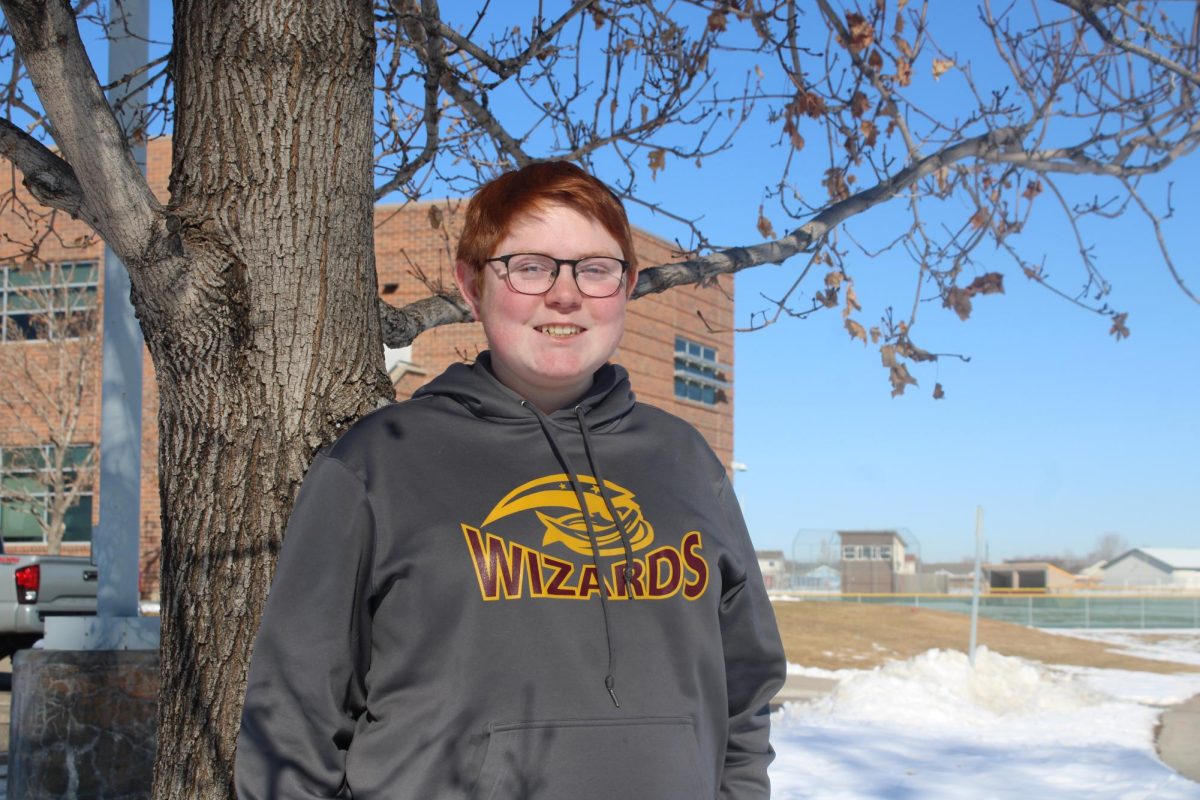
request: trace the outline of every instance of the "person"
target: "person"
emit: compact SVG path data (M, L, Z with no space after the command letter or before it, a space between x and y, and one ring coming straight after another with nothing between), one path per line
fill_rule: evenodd
M468 205L454 273L463 296L483 326L489 348L470 365L455 364L408 400L370 413L315 457L294 506L253 654L236 757L235 782L240 798L394 798L731 800L769 797L769 703L786 673L782 647L752 546L725 470L697 431L675 416L635 401L625 369L608 363L620 340L637 272L630 227L619 199L597 179L567 162L545 162L504 174L484 186Z

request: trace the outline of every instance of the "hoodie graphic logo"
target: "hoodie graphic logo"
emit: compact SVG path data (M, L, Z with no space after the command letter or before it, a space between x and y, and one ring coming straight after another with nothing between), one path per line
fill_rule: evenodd
M583 498L582 506L568 475L560 473L541 477L518 486L499 501L478 527L463 523L461 527L483 601L530 598L586 600L603 592L608 599L665 599L679 595L696 601L707 589L709 570L703 551L700 531L686 532L678 546L666 545L651 548L656 538L653 526L645 518L633 492L607 480L602 487L593 476L577 475ZM589 524L595 537L599 570L592 560L593 552ZM638 553L627 566L625 539L629 553Z
M532 509L545 529L542 546L558 543L579 554L591 555L592 546L583 510L567 474L556 474L530 481L513 490L495 506L480 526L486 528L497 520ZM580 474L578 478L584 497L587 516L591 522L600 556L618 556L626 553L621 541L623 527L632 551L636 552L649 546L654 540L654 529L644 518L632 492L609 481L604 481L612 508L620 518L618 525L600 493L600 486L594 477Z

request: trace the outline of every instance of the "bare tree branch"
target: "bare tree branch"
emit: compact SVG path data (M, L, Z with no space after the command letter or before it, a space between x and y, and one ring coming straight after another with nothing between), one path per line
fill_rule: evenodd
M53 133L65 161L73 166L88 211L79 215L88 218L107 242L126 259L145 250L150 239L153 220L159 206L128 149L123 134L102 91L82 43L70 6L60 0L1 0L3 11L28 73L54 125Z
M1097 4L1088 0L1054 0L1059 4L1071 9L1080 15L1110 45L1137 55L1172 72L1193 84L1200 86L1200 72L1191 69L1150 49L1118 36L1096 15L1094 8Z
M1004 128L964 141L917 161L888 180L831 205L803 226L776 240L747 247L728 248L702 257L640 270L633 298L688 284L710 285L719 274L733 274L747 268L767 263L780 264L792 256L807 249L842 222L881 203L945 166L967 158L992 158L1005 149L1019 145L1023 131L1015 128ZM443 324L470 321L469 309L456 294L425 299L398 309L380 300L384 331L384 343L392 348L409 345L421 331Z
M23 175L23 183L37 200L49 207L59 209L95 227L98 222L83 202L83 195L73 169L54 152L6 119L0 119L0 154L15 164Z

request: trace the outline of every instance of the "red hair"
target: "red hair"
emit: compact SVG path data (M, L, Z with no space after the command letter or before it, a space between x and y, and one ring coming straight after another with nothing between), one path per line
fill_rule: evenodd
M634 268L636 264L631 231L622 202L606 185L575 164L564 161L548 161L535 163L503 174L485 184L471 199L467 206L463 230L458 241L456 259L478 270L494 255L493 249L511 230L517 221L555 205L565 206L600 224L619 244L624 258Z

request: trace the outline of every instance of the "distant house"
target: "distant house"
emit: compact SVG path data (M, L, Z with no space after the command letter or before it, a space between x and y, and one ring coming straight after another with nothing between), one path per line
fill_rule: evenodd
M1049 562L1007 562L1000 564L989 564L984 566L988 589L993 592L1013 591L1018 590L1052 593L1069 592L1076 588L1076 580L1073 574Z
M803 564L798 566L790 588L806 592L839 592L841 588L841 573L831 566L824 564Z
M974 584L974 566L973 562L958 561L954 562L922 562L913 583L915 591L926 593L941 593L960 594L973 592ZM904 580L902 586L908 583ZM986 588L982 583L980 588Z
M755 553L764 582L767 589L789 588L787 584L788 572L787 562L784 552L780 550L763 550Z
M1106 563L1103 568L1102 586L1107 588L1164 587L1191 589L1200 589L1200 548L1134 548Z
M1104 567L1108 562L1102 559L1101 561L1091 564L1076 573L1076 588L1080 590L1092 590L1101 589L1104 575Z
M894 593L901 591L897 575L907 571L906 549L907 543L897 530L874 530L870 531L839 531L841 558L841 591L846 594L877 593Z

